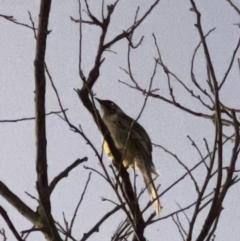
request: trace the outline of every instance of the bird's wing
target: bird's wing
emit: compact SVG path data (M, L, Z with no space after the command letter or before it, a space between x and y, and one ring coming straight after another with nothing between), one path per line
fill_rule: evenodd
M159 175L160 174L156 168L155 167L152 160L152 146L150 138L144 128L137 122L128 116L124 114L125 115L121 117L123 118L118 118L115 122L115 126L121 130L121 132L125 132L125 138L127 141L127 137L130 131L131 136L131 140L134 144L134 146L141 149L142 150L146 150L142 152L142 156L151 169L151 172L155 174L155 175ZM133 125L131 124L134 123Z
M152 151L152 146L151 141L149 136L145 130L139 123L135 121L130 117L124 114L124 116L123 117L118 119L115 123L116 126L123 131L127 132L128 134L130 130L131 136L131 138L135 140L133 141L140 142L141 144L141 145L146 151L147 152L151 153ZM125 121L122 121L123 120ZM133 123L135 124L132 124Z

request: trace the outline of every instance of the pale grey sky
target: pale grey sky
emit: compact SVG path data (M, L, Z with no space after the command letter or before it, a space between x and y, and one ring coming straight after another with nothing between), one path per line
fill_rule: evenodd
M196 27L196 15L190 11L190 1L182 0L162 0L147 19L136 32L133 38L136 42L144 35L144 40L140 47L132 53L132 65L135 77L144 88L148 88L150 78L154 65L154 58L158 56L151 33L155 33L165 64L190 88L194 88L190 76L191 59L194 49L200 40ZM65 108L69 109L67 113L72 123L81 126L94 145L101 151L101 136L90 115L82 105L73 89L81 87L82 83L78 75L79 33L78 25L70 20L70 16L78 18L78 0L61 1L52 2L49 28L53 32L48 36L47 55L46 61ZM14 119L34 116L34 75L33 62L35 55L35 40L31 30L0 18L0 76L1 80L0 97L0 119ZM189 115L161 101L149 98L147 105L140 119L140 123L145 127L154 143L159 143L178 155L190 168L201 159L186 136L190 135L199 146L202 152L206 154L203 138L207 139L211 145L214 139L214 126L210 121ZM24 191L36 196L35 183L35 139L34 120L10 124L0 124L0 179L32 208L36 207L35 201L28 197ZM207 39L218 78L222 79L240 35L240 29L232 24L240 22L240 17L229 5L226 0L195 0L202 15L203 28L205 33L216 26L216 30ZM106 59L101 69L100 77L93 89L99 98L113 100L129 115L135 118L141 110L144 100L142 94L118 82L120 80L131 83L128 77L119 67L127 68L127 41L124 40L110 48L118 54L107 52L104 55ZM68 126L57 115L52 115L47 118L48 158L49 176L50 180L77 158L88 157L89 161L85 165L101 170L97 160L91 149L80 136L70 131ZM73 234L79 238L100 218L113 207L110 203L101 201L101 197L116 200L114 193L106 182L94 173L78 215L78 221ZM84 187L89 172L80 165L69 176L61 182L52 195L54 217L63 224L62 212L70 219ZM238 185L231 189L224 203L224 210L216 234L216 241L239 241L240 233L240 210L239 206L240 190ZM137 6L140 6L140 16L147 10L153 1L135 0L121 0L113 16L108 40L132 24ZM185 172L174 159L159 149L153 148L153 162L162 175L155 181L161 184L160 192L166 188ZM176 202L184 206L192 202L197 196L192 183L188 177L162 198L163 216L170 212L178 209ZM0 0L0 14L12 15L19 21L30 25L28 10L37 24L39 1L25 0ZM97 27L85 25L83 29L83 43L82 56L84 74L92 68L98 41L99 31ZM155 224L146 230L147 240L181 241L177 228L169 218ZM225 104L239 109L240 94L239 70L235 61L232 71L220 95ZM99 233L95 233L90 240L109 240L124 214L120 212L102 224ZM175 96L180 103L194 110L208 112L181 87L173 82ZM32 226L0 196L0 203L7 211L19 231L28 229ZM206 85L206 70L202 49L197 54L195 69L196 76L200 83ZM49 81L47 81L46 107L48 112L59 110L58 102ZM169 96L166 77L159 68L153 86L160 89L160 95ZM88 2L96 16L100 16L101 1L92 1ZM200 182L203 178L203 169L199 168L194 173ZM44 240L41 234L30 234L29 240ZM149 200L146 193L140 202L143 207ZM226 161L231 150L230 143L224 153ZM143 187L143 180L139 177L139 188ZM0 217L0 227L7 227ZM8 229L7 235L11 241L13 236ZM105 164L109 165L109 160L105 157ZM200 230L202 220L198 220ZM240 7L239 0L234 1ZM240 57L239 51L235 57ZM201 217L204 219L204 211ZM191 211L186 212L191 215Z

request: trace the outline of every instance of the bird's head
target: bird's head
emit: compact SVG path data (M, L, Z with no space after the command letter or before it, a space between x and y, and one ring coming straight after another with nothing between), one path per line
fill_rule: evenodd
M103 100L96 98L95 98L99 103L103 112L104 115L111 115L118 114L122 114L123 112L119 106L118 106L113 102L109 100Z

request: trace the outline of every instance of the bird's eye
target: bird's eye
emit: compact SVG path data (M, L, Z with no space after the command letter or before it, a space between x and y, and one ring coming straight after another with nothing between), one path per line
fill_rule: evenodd
M114 104L112 101L110 104L113 108Z

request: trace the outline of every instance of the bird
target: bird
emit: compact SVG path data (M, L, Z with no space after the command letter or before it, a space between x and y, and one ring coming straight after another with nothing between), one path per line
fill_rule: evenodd
M156 188L153 181L152 174L159 175L159 171L155 167L152 160L152 147L151 140L145 129L136 121L126 114L124 112L118 105L113 102L109 100L102 100L98 98L95 98L99 103L103 114L102 119L107 128L116 147L123 156L122 159L123 165L126 169L131 166L139 170L142 176L146 186L151 199L156 214L158 217L162 209L162 208L157 192ZM113 157L106 141L104 141L103 147L109 158L113 160Z

